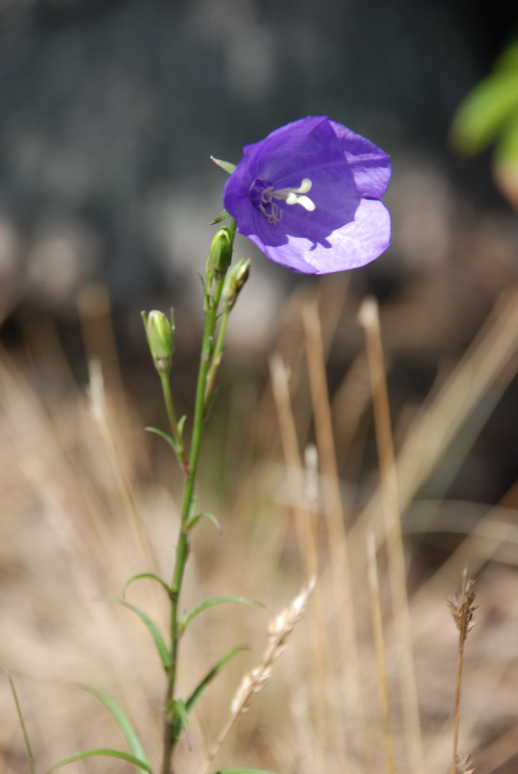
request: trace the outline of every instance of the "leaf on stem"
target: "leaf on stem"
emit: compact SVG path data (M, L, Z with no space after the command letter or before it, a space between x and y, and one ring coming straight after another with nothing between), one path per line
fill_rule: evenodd
M213 221L208 224L211 225L215 225L224 220L230 217L230 213L229 213L224 209Z
M133 756L144 763L148 767L147 769L137 766L137 770L142 774L149 770L150 764L147 755L139 737L134 727L129 719L119 706L108 696L104 693L88 686L84 685L79 685L78 687L90 693L104 703L113 715L123 734Z
M245 646L240 646L235 648L226 655L207 673L194 690L185 703L186 709L189 714L208 686L212 681L234 657L240 652L249 649Z
M221 534L221 526L218 520L215 515L209 512L202 512L188 520L185 526L185 530L190 530L204 517L209 519L216 527Z
M24 739L25 746L30 767L32 774L35 774L35 770L34 761L30 744L21 709L10 671L4 662L4 668L6 672L15 704Z
M47 774L51 774L58 769L68 764L85 758L98 756L103 757L109 757L124 760L133 764L138 768L143 770L149 774L154 774L149 765L133 756L129 754L119 751L105 748L101 748L77 753L66 758L55 764L48 770Z
M165 440L170 446L177 457L179 456L179 450L178 445L174 439L166 433L156 428L151 427L147 427L146 431L156 434Z
M136 613L141 619L147 627L155 643L164 669L167 673L170 667L170 655L162 637L157 627L151 619L139 608L123 599L121 599L110 597L106 597L105 600L125 607Z
M171 590L165 581L155 574L153 573L142 573L133 576L125 583L122 592L123 599L125 597L125 593L130 584L137 580L142 579L150 579L155 581L159 583L165 590L169 597L171 594Z
M229 174L231 174L236 170L236 165L230 162L224 161L211 156L211 160L217 165Z
M256 606L265 607L262 603L248 599L248 598L236 596L220 596L222 597L213 598L206 600L192 610L190 614L184 614L180 622L180 627L182 632L186 629L187 625L199 614L205 610L216 605L233 602Z
M183 432L184 427L187 416L183 415L179 420L177 424L178 433L180 438L182 438Z
M174 728L173 733L176 740L180 739L181 731L185 730L188 746L191 752L193 748L187 709L185 703L180 699L176 700L172 699L165 708L165 716L170 719L174 718Z

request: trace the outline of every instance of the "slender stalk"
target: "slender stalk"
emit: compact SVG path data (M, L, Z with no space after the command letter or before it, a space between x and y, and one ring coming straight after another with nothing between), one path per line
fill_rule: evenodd
M387 546L389 583L393 605L394 623L397 639L397 654L406 747L409 769L415 774L426 774L422 740L415 672L410 616L406 580L406 571L401 522L399 487L396 469L386 377L377 302L367 297L360 308L359 321L365 330L368 362L372 391L376 438L378 451L385 532L385 538Z
M183 442L178 429L178 425L174 408L170 386L169 378L169 374L160 370L159 374L166 408L173 437L177 445L178 451L178 458L183 470L186 470L187 462Z
M33 755L21 709L10 671L4 662L4 668L6 672L14 699L19 720L21 726L30 768L32 774L36 774Z
M460 712L461 686L463 666L464 648L467 637L473 626L473 618L476 607L473 603L475 598L474 582L469 576L467 565L462 575L462 586L461 593L456 595L454 601L448 603L457 627L459 636L458 662L454 719L453 752L451 767L451 774L456 774L458 757L458 747Z
M219 277L216 282L214 297L206 290L204 308L206 317L198 376L190 457L186 467L182 505L180 530L176 546L175 563L171 591L171 614L170 625L171 647L171 665L169 671L166 698L166 706L171 704L174 694L179 641L178 608L186 561L189 553L189 535L185 528L190 513L199 457L205 412L204 401L207 376L211 361L213 349L213 341L217 320L217 312L223 287L224 277ZM174 730L175 713L174 705L164 723L164 741L161 774L170 774L172 753L175 745Z
M204 409L207 413L210 400L212 394L217 373L223 354L223 345L230 312L230 310L225 310L222 316L216 344L207 377L206 382L204 401Z
M390 716L390 707L387 677L382 615L379 584L376 559L376 541L374 532L371 528L367 534L367 548L370 592L371 596L371 612L375 647L379 689L383 720L385 755L388 774L395 774L395 768L393 744Z

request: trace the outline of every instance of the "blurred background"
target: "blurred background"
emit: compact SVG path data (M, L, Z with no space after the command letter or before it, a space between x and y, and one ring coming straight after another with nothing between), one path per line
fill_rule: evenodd
M303 579L279 425L279 405L271 388L269 358L276 351L291 371L289 389L300 453L318 438L318 418L313 416L303 310L317 309L328 381L339 485L348 530L377 518L379 473L365 337L356 315L365 295L375 296L379 306L395 447L398 456L419 695L428 770L447 771L455 668L455 631L443 601L456 589L466 557L480 574L481 622L473 636L464 742L480 773L516 771L518 750L516 564L518 449L518 215L493 184L490 150L467 160L452 150L448 137L454 114L466 94L490 72L494 59L518 36L518 10L513 4L430 0L185 0L0 0L0 653L14 670L41 771L73 750L112 742L104 708L65 687L77 681L108 689L128 708L156 756L162 685L146 633L123 612L106 610L99 597L118 594L125 577L154 567L169 575L181 483L166 449L143 432L145 425L165 426L158 383L146 346L139 310L175 306L177 326L173 387L178 413L191 416L202 322L200 279L214 229L206 225L220 212L224 174L208 156L239 162L242 146L303 115L326 114L372 140L392 156L393 180L384 200L393 215L392 246L380 259L358 271L321 279L294 275L271 263L240 235L235 255L252 258L251 278L231 318L216 410L208 423L199 498L224 524L224 537L215 544L209 525L201 527L186 588L186 603L196 604L207 589L261 598L272 615L296 593ZM332 691L341 673L340 616L331 578L322 575L323 610L330 637L324 698L335 713L327 725L318 714L318 698L307 696L312 657L303 634L293 646L296 657L244 720L220 765L259 765L283 772L329 768L384 766L365 567L352 568L366 717L373 736L374 761L365 759L355 740L355 717ZM252 642L253 652L241 658L251 668L261 651L267 615L248 610L211 613L186 646L186 686L236 641ZM243 665L230 669L196 721L197 754L180 751L181 764L192 772L221 723ZM29 771L6 680L1 682L0 773ZM387 649L398 770L405 771L405 728L397 686L397 642L389 600L382 600L387 621ZM324 568L330 563L322 519L327 505L317 499L312 509ZM132 593L163 622L163 603L147 586ZM121 762L75 763L77 772L131 770ZM363 531L356 529L351 551L364 554Z

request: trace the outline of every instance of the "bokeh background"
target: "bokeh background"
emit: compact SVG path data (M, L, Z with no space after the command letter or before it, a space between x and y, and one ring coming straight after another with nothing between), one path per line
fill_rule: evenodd
M113 741L103 708L65 688L75 681L113 689L158 755L161 678L144 631L97 600L118 593L125 578L152 565L169 574L180 483L166 450L142 431L145 425L165 426L139 310L176 307L177 333L173 386L178 413L191 415L202 321L200 278L214 229L206 225L220 212L224 173L209 161L210 154L237 163L243 145L260 139L278 126L306 115L326 114L379 144L392 157L393 179L385 200L393 219L392 247L378 261L351 274L322 279L290 275L237 236L236 255L252 258L251 278L231 318L217 409L208 424L199 499L227 525L217 546L208 526L201 529L186 589L186 605L215 588L263 599L271 612L287 603L303 582L269 370L271 352L280 352L292 373L290 388L300 450L315 439L302 323L304 304L316 302L320 315L342 497L349 528L375 507L379 473L363 331L356 317L363 298L372 294L379 303L395 444L405 469L409 507L405 520L409 591L416 596L416 665L429 770L447 770L456 644L443 597L455 589L455 572L467 557L480 572L481 622L474 635L464 751L478 753L477 772L512 772L518 747L516 570L515 499L506 495L518 477L518 364L513 312L518 275L518 216L492 183L490 152L465 160L452 150L447 136L458 104L518 33L518 10L504 2L339 0L1 0L0 5L0 499L0 652L14 671L41 771L73 750ZM358 630L365 664L364 701L376 755L370 765L356 748L354 724L331 688L341 671L339 608L323 601L331 650L323 698L333 706L333 732L323 731L310 695L309 621L278 684L260 698L229 745L227 765L259 765L283 772L327 768L383 766L382 741L365 577L356 575ZM186 685L236 641L252 641L251 667L261 650L266 619L250 610L210 614L186 645ZM193 772L224 716L241 668L232 667L196 721L194 758L181 749L181 765ZM0 772L29 771L6 680L1 683ZM398 766L406 771L396 666L389 668ZM133 593L163 621L163 603L147 588ZM77 772L125 771L124 763L75 763ZM415 450L432 456L426 473L407 468ZM385 599L389 665L398 647L390 633L390 603ZM483 523L486 532L469 552L464 541ZM322 526L321 566L329 562ZM334 586L324 574L322 594Z

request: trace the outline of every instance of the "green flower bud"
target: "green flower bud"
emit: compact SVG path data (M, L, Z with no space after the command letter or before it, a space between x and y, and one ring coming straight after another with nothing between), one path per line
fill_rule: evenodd
M213 276L217 279L222 279L230 266L232 257L232 239L228 227L224 226L217 231L212 241L207 262L207 276L210 282Z
M222 293L222 303L224 311L230 311L233 307L242 288L248 279L251 259L240 259L232 268L226 277Z
M142 314L150 351L154 361L156 369L160 372L168 372L171 367L174 350L174 335L175 327L173 311L171 309L171 322L169 322L166 316L160 311L154 310L147 315Z

